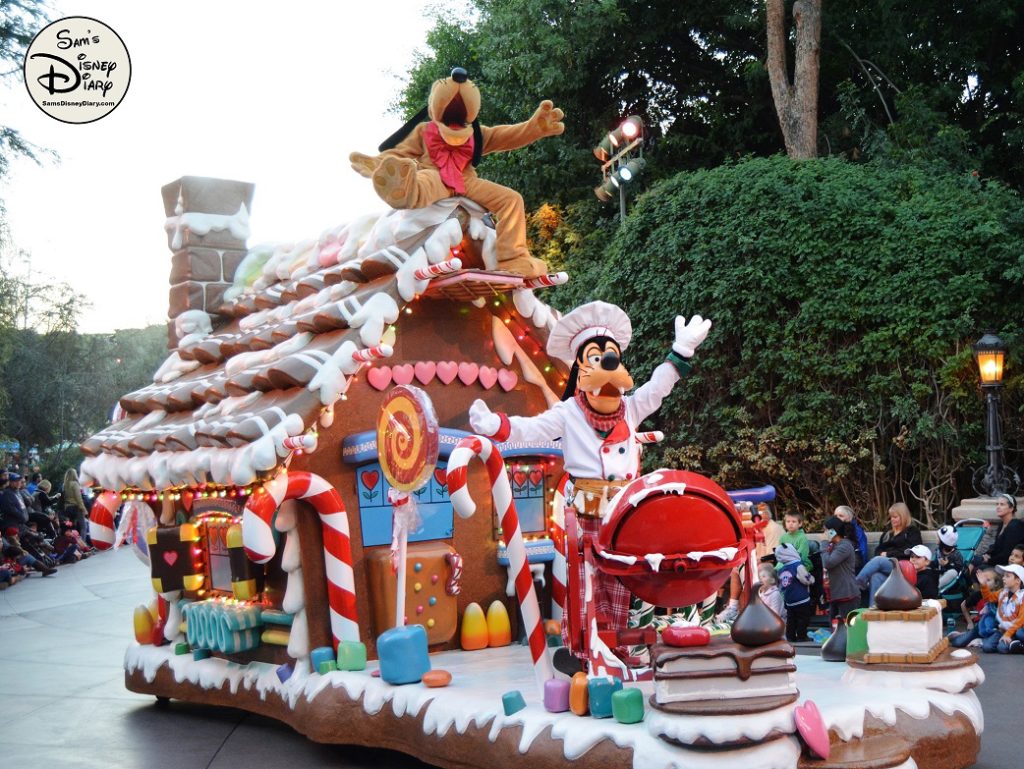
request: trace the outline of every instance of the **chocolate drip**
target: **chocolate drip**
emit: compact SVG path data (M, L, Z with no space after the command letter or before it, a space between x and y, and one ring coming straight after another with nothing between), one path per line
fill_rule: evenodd
M745 646L730 642L722 636L715 636L709 645L702 647L677 648L665 646L661 644L656 645L653 651L654 661L656 670L666 663L681 658L712 659L719 657L730 657L736 667L737 677L741 680L748 680L753 673L752 665L755 660L765 657L772 657L790 660L794 655L794 647L783 639L759 646ZM666 674L655 672L655 678L676 677L676 674ZM778 672L778 668L764 672Z

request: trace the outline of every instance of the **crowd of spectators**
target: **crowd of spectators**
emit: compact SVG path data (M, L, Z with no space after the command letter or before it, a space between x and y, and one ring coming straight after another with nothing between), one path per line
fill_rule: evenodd
M0 468L0 534L3 540L0 555L0 590L6 589L33 573L46 577L56 574L60 565L74 563L95 553L88 539L88 507L74 469L69 469L59 490L55 490L49 480L34 472L27 476L14 470Z

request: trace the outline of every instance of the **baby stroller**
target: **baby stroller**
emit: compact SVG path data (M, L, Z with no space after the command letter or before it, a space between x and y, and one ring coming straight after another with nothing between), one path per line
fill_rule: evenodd
M975 556L986 530L984 520L971 518L956 522L953 527L957 533L957 547L964 559L965 568L960 571L955 580L944 587L940 591L940 598L946 600L946 608L944 613L951 617L959 616L961 604L971 591L970 578L967 567Z

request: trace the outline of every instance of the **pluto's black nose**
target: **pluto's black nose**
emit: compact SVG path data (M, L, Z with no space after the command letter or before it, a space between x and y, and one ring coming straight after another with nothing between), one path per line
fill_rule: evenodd
M614 350L608 350L602 355L600 363L602 369L609 371L614 371L620 366L620 359Z
M458 67L454 67L451 72L451 78L457 83L464 83L468 78L468 72L464 68Z

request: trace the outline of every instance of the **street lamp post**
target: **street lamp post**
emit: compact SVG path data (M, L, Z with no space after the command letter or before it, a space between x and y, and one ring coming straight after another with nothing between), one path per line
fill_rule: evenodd
M612 200L617 188L620 208L620 225L626 218L626 203L625 186L633 181L643 171L645 164L643 156L643 135L644 125L642 119L637 116L629 116L618 128L607 134L593 151L598 160L602 161L602 183L594 189L595 196L604 203Z
M986 442L987 464L975 471L972 481L976 492L989 496L1004 493L1016 493L1020 483L1019 474L1005 464L1001 432L1000 409L1000 393L1003 386L1003 371L1007 348L1004 342L992 331L987 331L973 346L974 355L978 366L981 384L986 400Z

